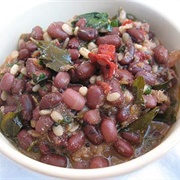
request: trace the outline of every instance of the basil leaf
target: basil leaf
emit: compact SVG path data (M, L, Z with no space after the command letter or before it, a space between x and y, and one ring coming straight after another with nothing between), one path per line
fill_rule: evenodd
M73 24L74 27L75 25L75 24L78 20L83 18L86 19L86 27L90 27L94 28L98 30L102 29L109 30L107 31L111 30L109 16L107 13L91 12L92 13L88 13L77 16L75 20L72 24Z
M138 76L134 81L133 84L133 92L135 96L135 103L138 105L142 106L144 105L144 101L143 97L145 82L144 78L142 76Z
M128 131L135 132L139 131L140 133L144 133L147 129L150 124L157 114L159 110L158 106L157 108L156 106L155 108L149 111L143 115L138 118L137 120L133 122L127 127Z
M39 58L41 59L43 64L45 64L45 66L57 72L62 71L67 71L72 68L73 68L70 55L68 51L68 50L61 49L51 42L39 41L35 40L31 38L32 42L34 42L37 46L41 54Z

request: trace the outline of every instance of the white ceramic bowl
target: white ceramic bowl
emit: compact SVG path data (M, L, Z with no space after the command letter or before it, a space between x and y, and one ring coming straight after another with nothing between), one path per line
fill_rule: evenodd
M180 42L177 37L180 36L180 30L166 18L160 13L140 3L129 1L104 1L102 4L102 1L90 1L69 1L49 2L43 3L29 10L25 13L12 22L8 27L4 27L4 33L0 35L0 49L4 49L0 53L0 60L2 61L11 51L15 49L19 37L21 33L27 32L31 31L32 27L39 25L45 29L51 22L61 20L65 21L72 17L76 14L80 14L88 12L97 11L105 11L112 15L117 11L119 6L123 7L126 11L148 21L151 27L152 31L154 31L163 44L170 50L177 49L180 47ZM100 178L111 177L128 173L136 170L143 167L151 162L155 160L163 155L178 142L179 138L180 130L180 110L177 116L177 121L172 128L168 135L160 145L144 155L128 162L114 166L98 169L89 169L83 170L62 168L44 164L34 160L22 154L12 146L4 136L0 133L0 151L8 157L24 167L37 172L47 175L57 177L73 179L87 179Z

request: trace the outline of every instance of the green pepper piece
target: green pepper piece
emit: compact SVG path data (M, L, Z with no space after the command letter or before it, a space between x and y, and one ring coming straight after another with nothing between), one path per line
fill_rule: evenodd
M13 112L10 112L5 115L4 116L1 122L0 126L2 131L5 136L9 137L13 137L17 136L17 135L22 127L22 124L20 119L18 115L19 114L17 114Z
M39 41L35 40L32 38L31 37L32 42L37 46L41 54L39 58L45 66L57 72L62 71L67 71L72 68L73 68L71 60L70 53L69 54L68 50L61 49L51 42Z

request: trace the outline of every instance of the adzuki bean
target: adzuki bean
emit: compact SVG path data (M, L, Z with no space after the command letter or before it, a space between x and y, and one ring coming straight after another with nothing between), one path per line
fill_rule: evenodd
M92 168L99 168L108 167L109 165L109 163L107 159L102 156L97 156L93 157L90 161L90 163L89 167Z
M50 154L44 155L41 156L40 161L44 163L60 167L67 167L67 158L65 156L57 154L51 153Z
M121 138L118 138L114 143L114 147L117 152L121 155L125 157L131 157L132 156L134 152L133 149L129 143L125 140Z

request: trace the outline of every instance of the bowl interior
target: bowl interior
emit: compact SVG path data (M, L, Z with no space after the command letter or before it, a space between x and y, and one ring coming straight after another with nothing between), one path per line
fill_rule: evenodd
M104 1L103 3L99 3L99 1L91 0L93 1L69 1L49 2L43 3L38 6L34 8L29 10L21 16L20 16L12 22L9 25L1 35L0 48L4 50L0 52L0 56L1 64L5 59L5 58L11 51L15 49L20 35L23 33L30 32L32 28L38 25L45 29L47 28L49 24L55 21L65 21L69 19L75 15L94 11L107 12L112 16L115 14L120 6L124 8L128 12L135 15L135 16L146 20L150 25L152 31L156 33L157 36L161 41L169 50L178 49L180 46L180 40L176 37L180 37L180 31L169 21L163 16L157 12L142 4L136 2L126 1ZM153 160L154 160L162 155L174 145L177 143L179 135L180 129L180 111L177 116L178 120L170 131L168 136L159 146L148 153L138 158L122 164L106 168L101 169L85 170L65 169L57 167L53 167L36 161L29 158L23 155L19 152L0 134L0 150L7 156L25 167L38 172L49 175L57 177L84 179L101 178L113 176L127 173L135 170L142 167Z

